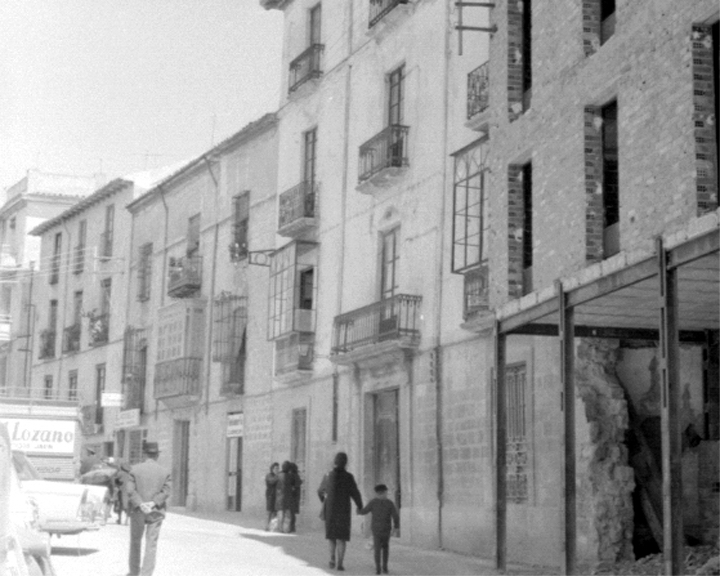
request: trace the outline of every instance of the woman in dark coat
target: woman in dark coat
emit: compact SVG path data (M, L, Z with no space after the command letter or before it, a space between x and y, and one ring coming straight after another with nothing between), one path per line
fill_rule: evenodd
M297 464L291 462L289 474L292 479L292 485L290 509L291 515L289 532L293 533L296 532L296 517L299 512L299 508L301 496L301 485L303 481L300 477Z
M277 461L270 466L270 472L265 476L266 490L265 496L266 498L266 511L268 512L268 516L265 530L269 530L271 521L275 515L276 495L276 487L278 479L278 472L279 466Z
M329 542L330 554L330 560L329 564L331 568L337 567L340 571L344 570L343 562L347 543L350 539L351 519L351 498L355 503L359 511L362 507L362 498L352 474L345 470L348 458L344 452L339 452L335 457L333 470L326 474L318 490L318 494L323 504L322 517L325 521L326 538ZM336 562L336 550L337 552L337 565Z
M291 518L292 497L293 487L293 479L290 473L291 466L289 461L284 461L281 467L281 471L277 478L275 509L277 513L278 521L278 532L286 532L285 524L288 523L287 531L289 531L289 526Z

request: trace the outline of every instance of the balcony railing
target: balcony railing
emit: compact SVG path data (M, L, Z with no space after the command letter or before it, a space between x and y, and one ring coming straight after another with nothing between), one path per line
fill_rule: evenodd
M198 255L170 258L168 291L168 295L175 298L183 298L193 294L201 288L202 270L202 257Z
M62 347L63 353L72 353L80 351L81 324L79 322L64 329L63 338L63 343Z
M410 127L401 125L390 125L360 147L360 157L359 162L360 166L359 181L363 182L387 168L400 168L408 165L407 148L407 135Z
M90 337L89 342L90 346L100 346L108 343L109 337L109 322L110 316L107 312L102 314L91 315L89 319L89 335Z
M489 309L489 296L488 269L486 265L467 271L464 275L464 319L467 320L479 312L485 311Z
M47 390L43 385L31 387L17 386L0 386L0 401L6 400L14 402L20 400L36 403L51 402L55 405L59 406L74 407L78 407L78 400L68 399L68 390L61 390L56 387Z
M55 354L56 334L56 330L43 330L40 334L40 348L39 357L40 359L53 358Z
M293 92L308 80L322 76L321 59L324 48L324 44L312 44L289 64L289 92Z
M407 4L409 0L369 0L370 4L369 17L369 28L371 28L383 18L387 14L400 4Z
M73 273L78 274L82 273L84 269L84 264L86 249L85 245L79 244L74 248L74 262Z
M421 296L400 294L393 297L338 316L334 319L334 328L332 354L341 354L350 352L360 347L393 340L398 341L408 346L417 346L420 336L419 324Z
M159 400L179 396L200 396L201 386L201 378L202 358L185 357L158 363L155 368L154 381L154 398Z
M470 119L487 109L489 105L489 78L488 74L489 68L489 62L486 62L468 74L467 95L467 118Z
M292 232L295 228L300 227L304 228L311 224L306 219L314 219L316 214L316 184L309 182L303 182L282 193L279 198L279 222L278 226L280 234Z

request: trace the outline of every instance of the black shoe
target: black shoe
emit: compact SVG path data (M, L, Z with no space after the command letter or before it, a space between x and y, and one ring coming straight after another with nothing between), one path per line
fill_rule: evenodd
M343 565L338 565L337 568L338 571L343 571L345 570Z
M377 575L381 574L381 570L378 566L378 568L376 568L376 573Z
M388 568L386 567L385 566L382 570L383 573L385 574L389 574Z

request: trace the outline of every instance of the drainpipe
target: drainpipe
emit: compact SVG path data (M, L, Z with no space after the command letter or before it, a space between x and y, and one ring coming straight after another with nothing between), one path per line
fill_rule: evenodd
M437 242L437 266L435 288L435 347L433 351L435 362L432 376L435 382L436 402L436 430L437 464L438 534L438 547L443 548L443 508L444 504L443 427L442 347L441 338L443 283L445 237L443 233L446 216L446 209L445 194L443 194L440 209L439 242ZM451 52L450 41L450 32L453 28L450 10L446 8L444 77L443 102L443 151L447 153L450 114L449 109L450 56ZM448 183L448 158L443 154L444 159L442 175L442 186L441 190L446 191Z
M210 395L212 358L212 343L214 324L212 320L212 305L215 289L219 235L218 197L220 192L219 184L213 172L211 162L205 154L203 158L213 182L215 191L214 197L215 205L215 216L213 254L212 265L210 277L209 306L207 325L206 356L205 377L206 381L205 392L205 414L209 414Z
M169 223L169 208L165 196L165 191L161 184L158 188L165 213L164 230L162 267L161 278L160 308L165 307L166 297L166 293L168 249L168 241L169 233L168 229ZM155 399L155 417L157 421L159 407L159 401Z

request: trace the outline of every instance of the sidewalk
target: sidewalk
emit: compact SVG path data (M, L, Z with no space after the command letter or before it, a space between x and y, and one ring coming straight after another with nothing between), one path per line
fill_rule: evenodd
M264 525L264 518L243 513L229 512L208 513L187 511L183 508L171 508L169 512L196 518L235 525L244 529L249 529L250 533L238 533L238 537L254 539L282 547L285 553L302 560L310 565L324 570L329 574L339 573L328 567L329 552L327 543L321 530L302 531L296 534L259 533L258 528ZM403 576L463 576L468 575L489 576L498 574L494 567L493 560L441 550L430 550L402 544L396 539L391 540L389 570L391 575ZM354 536L348 544L345 560L345 575L370 575L375 574L372 550L367 547L367 540ZM533 576L557 574L554 570L540 567L530 566L508 565L508 574Z

